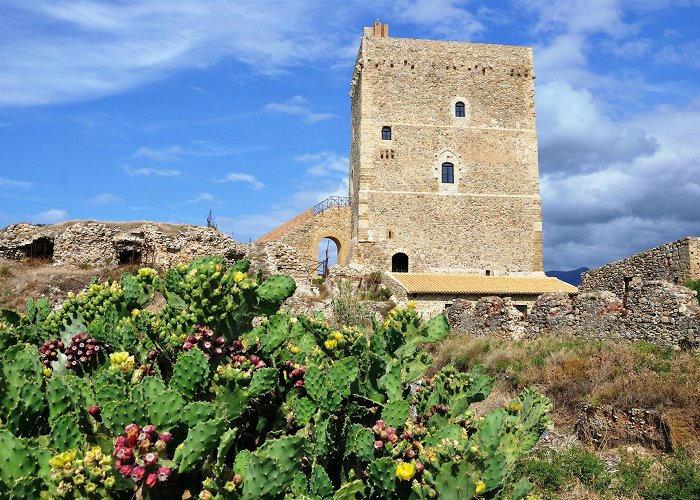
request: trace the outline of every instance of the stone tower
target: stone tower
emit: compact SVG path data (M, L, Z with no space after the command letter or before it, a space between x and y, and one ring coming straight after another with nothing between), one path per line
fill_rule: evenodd
M463 273L487 275L513 274L542 275L542 233L535 117L532 49L523 47L395 38L388 37L388 25L377 24L364 30L351 85L351 129L350 184L351 228L348 260L383 270L437 273Z

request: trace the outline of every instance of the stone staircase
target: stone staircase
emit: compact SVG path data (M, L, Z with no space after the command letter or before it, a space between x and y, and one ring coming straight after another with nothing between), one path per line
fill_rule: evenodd
M258 238L257 242L275 241L290 233L298 227L310 221L314 216L314 209L310 208L269 232Z

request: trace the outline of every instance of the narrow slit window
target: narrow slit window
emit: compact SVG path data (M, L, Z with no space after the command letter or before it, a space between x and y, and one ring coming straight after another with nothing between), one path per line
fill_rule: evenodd
M382 136L382 140L391 140L392 136L392 134L391 127L387 126L384 126L381 132Z
M442 163L442 183L454 183L454 165L451 163Z
M465 117L465 104L462 102L457 102L455 105L455 116L458 117Z

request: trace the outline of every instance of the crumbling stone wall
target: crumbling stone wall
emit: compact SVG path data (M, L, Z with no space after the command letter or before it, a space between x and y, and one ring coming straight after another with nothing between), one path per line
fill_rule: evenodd
M508 339L533 338L544 335L572 336L590 339L613 339L644 340L655 344L685 348L700 348L700 307L697 302L696 293L688 288L663 281L645 281L634 279L624 300L610 291L583 293L573 296L560 292L540 295L527 317L519 312L508 298L483 297L474 304L468 301L458 300L446 311L454 331L479 335L494 335Z
M609 290L622 297L626 289L633 278L640 278L645 281L654 280L662 280L682 284L687 280L700 278L700 237L687 237L682 239L668 243L586 272L582 273L582 282L579 288L582 292L589 292L603 290Z
M164 268L170 267L180 262L188 262L199 256L220 255L231 261L243 258L248 250L247 245L238 243L228 236L211 227L141 222L122 223L87 221L71 221L59 224L42 226L19 224L9 226L0 232L0 257L11 259L30 257L25 250L39 240L52 242L52 254L48 258L56 264L85 265L112 268L128 263Z

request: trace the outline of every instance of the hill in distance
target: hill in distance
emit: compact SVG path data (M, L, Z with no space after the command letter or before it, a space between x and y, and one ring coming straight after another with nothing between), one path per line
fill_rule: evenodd
M557 278L565 282L575 286L579 286L582 280L581 275L584 272L590 269L586 267L582 267L574 270L564 271L551 270L545 272L546 276L553 277Z

